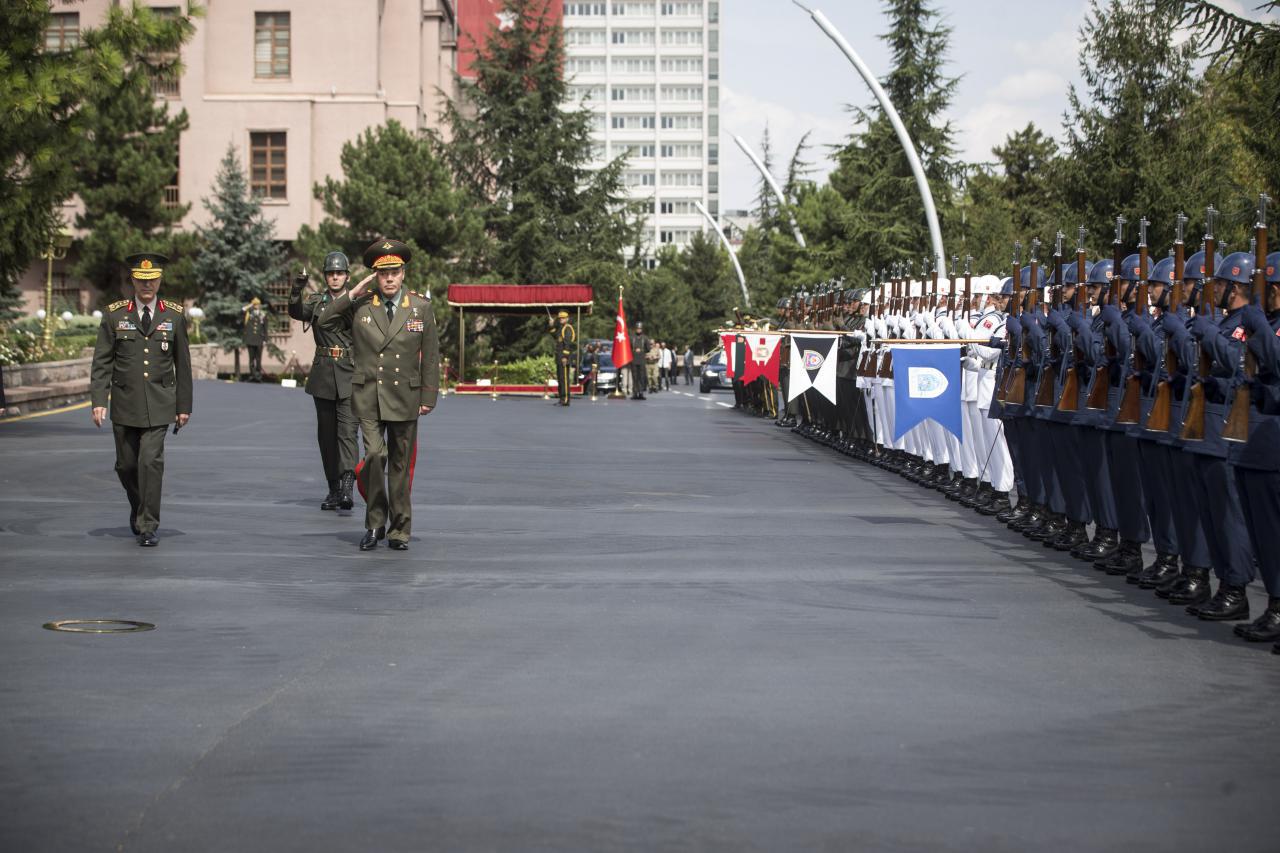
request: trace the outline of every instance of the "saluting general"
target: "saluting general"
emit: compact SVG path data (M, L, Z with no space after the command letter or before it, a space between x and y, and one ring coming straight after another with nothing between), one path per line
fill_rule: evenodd
M360 543L360 550L373 550L384 536L393 550L407 550L411 527L410 496L416 450L418 417L428 413L436 406L439 383L439 349L437 329L429 300L404 288L405 266L412 256L409 247L398 240L375 241L364 253L364 265L375 271L350 290L336 296L323 309L316 323L325 330L351 329L354 364L352 379L352 407L363 434L365 454L357 476L366 501L366 532ZM376 276L376 289L370 294L366 288Z
M135 297L108 305L100 326L91 369L92 420L100 428L110 411L116 450L115 469L130 503L130 527L140 546L157 546L164 463L164 440L170 424L176 429L186 425L192 410L193 384L183 306L157 298L166 257L155 253L142 253L127 258Z

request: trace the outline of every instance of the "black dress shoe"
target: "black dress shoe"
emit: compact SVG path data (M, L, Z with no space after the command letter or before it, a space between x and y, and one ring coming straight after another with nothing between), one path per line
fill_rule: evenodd
M326 496L322 501L319 509L329 511L338 509L340 499L339 484L339 480L329 481L329 490Z
M1035 529L1045 523L1048 518L1047 508L1042 505L1033 505L1026 515L1019 517L1015 515L1006 525L1015 532L1022 532Z
M1136 578L1143 568L1140 543L1129 540L1121 540L1117 549L1111 556L1095 562L1093 567L1114 576L1133 574L1134 579L1132 582L1136 583Z
M1188 582L1188 576L1181 569L1176 575L1160 584L1155 589L1155 593L1158 598L1167 600L1172 595L1181 591Z
M1059 551L1070 551L1088 542L1088 537L1086 527L1082 522L1068 521L1066 528L1055 538L1045 540L1044 545Z
M1095 532L1094 540L1072 551L1072 555L1089 562L1096 562L1108 558L1119 549L1119 540L1117 531L1113 529L1100 529Z
M1177 555L1163 554L1157 554L1156 560L1144 570L1138 579L1137 584L1141 589L1154 589L1162 586L1165 582L1179 574L1179 560Z
M367 529L359 544L359 550L364 551L372 550L377 547L377 543L380 538L377 530Z
M1187 612L1192 615L1196 615L1192 610L1208 600L1211 593L1209 576L1210 570L1206 568L1196 567L1184 567L1184 580L1167 596L1169 604L1187 606Z
M1006 507L994 513L996 520L1001 523L1007 524L1011 521L1024 517L1031 511L1031 504L1025 496L1020 496L1017 503Z
M338 508L342 510L351 510L354 504L354 500L352 491L354 486L355 478L354 472L348 471L343 474L339 482L339 499Z
M391 550L406 551L410 548L406 541L398 539L390 539L388 542L388 546Z
M154 547L158 545L158 536L153 532L143 532L138 535L137 541L140 547Z
M985 516L997 516L1001 513L1010 508L1010 496L1008 492L999 492L992 489L989 500L985 503L981 503L974 506L975 512Z
M1229 585L1224 582L1220 584L1217 592L1210 601L1198 607L1196 614L1201 620L1210 621L1231 621L1249 619L1249 605L1246 591L1244 586Z
M1251 642L1266 642L1280 640L1280 597L1272 596L1269 600L1268 606L1258 618L1248 625L1235 626L1234 632L1238 635Z

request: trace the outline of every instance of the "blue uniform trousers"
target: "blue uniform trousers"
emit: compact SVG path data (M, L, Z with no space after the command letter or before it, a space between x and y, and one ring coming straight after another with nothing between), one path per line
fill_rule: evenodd
M1224 458L1196 453L1194 472L1198 495L1201 525L1205 531L1214 570L1217 576L1225 583L1242 587L1256 577L1252 551L1232 468Z
M1022 422L1022 418L1005 418L1001 420L1004 425L1005 442L1009 452L1014 471L1015 487L1020 498L1024 495L1033 502L1037 499L1029 493L1027 481L1024 476L1025 468Z
M1081 469L1080 447L1077 430L1066 423L1044 421L1043 425L1047 444L1052 450L1052 459L1057 485L1062 497L1064 512L1070 521L1086 524L1093 522L1092 510L1089 505L1087 488Z
M1150 536L1144 504L1138 445L1138 440L1123 432L1110 431L1106 433L1106 442L1111 488L1115 501L1120 538L1136 542L1147 542Z
M1234 468L1235 477L1245 522L1263 582L1269 596L1280 597L1280 472L1264 471L1245 468Z
M1207 568L1213 564L1207 537L1202 522L1201 501L1196 474L1197 455L1170 446L1170 472L1173 488L1173 499L1171 507L1173 513L1179 552L1185 566Z
M1173 464L1172 451L1168 445L1138 439L1138 445L1140 453L1143 501L1149 524L1152 539L1158 554L1180 555L1174 518L1173 501L1177 493L1172 470Z
M1100 528L1117 529L1119 525L1115 496L1112 490L1108 455L1106 448L1106 433L1096 427L1075 427L1081 452L1082 468L1089 499L1089 504L1093 511L1094 520Z

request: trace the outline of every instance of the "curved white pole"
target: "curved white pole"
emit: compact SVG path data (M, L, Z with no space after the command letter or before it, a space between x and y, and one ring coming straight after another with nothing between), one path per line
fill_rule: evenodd
M743 272L732 246L717 223L700 201L695 200L694 205L712 227L729 255L739 280L745 307L750 308L750 300Z
M806 248L806 243L789 208L787 200L772 174L768 170L763 162L740 135L734 134L733 138L735 142L756 167L777 198L782 209L787 212L795 239L801 248Z
M936 211L930 188L915 148L894 106L876 78L842 35L819 10L810 10L796 0L795 4L809 13L812 19L819 27L843 52L872 91L894 128L911 167L924 208L938 269L946 270L946 258Z

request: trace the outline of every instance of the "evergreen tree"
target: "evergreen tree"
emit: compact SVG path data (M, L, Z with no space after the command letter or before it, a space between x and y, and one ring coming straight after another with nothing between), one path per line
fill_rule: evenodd
M848 203L837 224L841 237L838 248L848 270L876 269L929 251L930 241L923 209L908 160L887 117L879 111L854 108L857 123L865 126L838 152L830 183ZM953 160L953 128L941 119L951 101L958 80L942 74L951 30L937 21L938 14L927 0L886 0L890 29L882 38L890 47L893 69L882 83L914 144L931 187L940 218L944 219L951 206L951 188L958 169Z
M113 6L101 34L102 48L129 58L116 85L96 87L84 106L85 141L76 162L76 188L85 207L75 225L87 231L73 272L93 282L111 300L124 282L124 256L146 250L167 252L177 264L166 269L166 291L180 296L190 283L182 263L193 245L189 237L174 230L191 206L165 204L165 188L173 184L177 168L179 136L189 127L186 111L171 115L165 102L156 99L152 81L172 79L180 73L179 52L195 31L189 15L161 15L144 6L133 5L128 10Z
M611 315L617 295L585 275L608 268L618 277L625 275L624 251L636 242L638 208L628 202L621 181L622 157L598 169L592 167L591 113L585 109L566 109L563 32L545 0L505 0L504 13L515 24L505 29L491 25L474 65L475 81L459 78L460 100L445 107L445 118L451 137L445 149L456 179L482 213L489 241L486 269L499 280L516 283L550 283L586 280L596 284L597 310ZM501 354L546 346L545 322L504 320L493 328L493 348Z
M274 239L274 222L263 216L260 201L250 194L246 176L233 146L228 147L215 179L213 196L202 201L211 216L210 225L197 229L201 249L194 263L194 275L205 288L201 306L207 316L201 331L226 350L242 347L243 306L256 296L269 305L269 286L282 280L287 274L284 248Z

